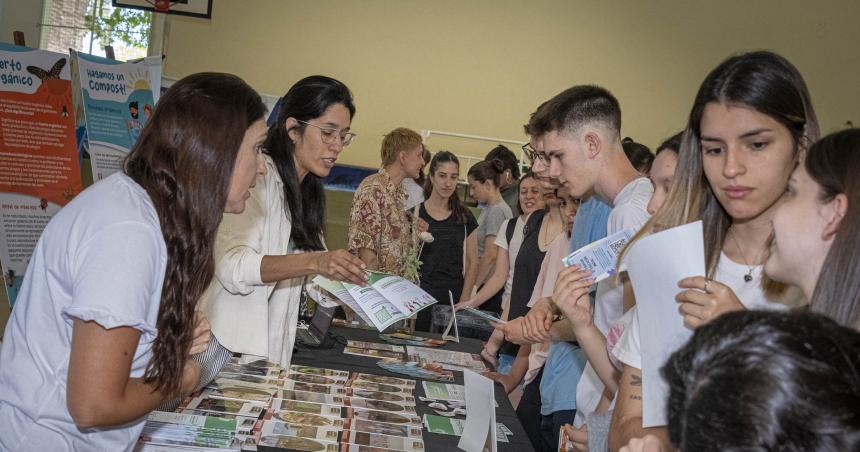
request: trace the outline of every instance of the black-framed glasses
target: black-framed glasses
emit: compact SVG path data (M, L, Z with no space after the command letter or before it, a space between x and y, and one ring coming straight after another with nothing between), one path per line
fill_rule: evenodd
M335 142L335 140L339 139L342 146L344 147L348 146L357 135L355 133L330 127L325 127L310 123L305 121L297 120L299 123L312 126L321 130L321 137L324 144L331 144Z
M542 151L538 151L533 148L527 143L522 146L522 149L526 157L534 164L538 160L545 164L549 164L549 158L547 154Z

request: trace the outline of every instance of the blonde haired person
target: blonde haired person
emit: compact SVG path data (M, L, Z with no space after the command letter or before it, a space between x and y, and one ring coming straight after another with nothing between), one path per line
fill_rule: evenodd
M395 128L384 137L381 147L382 168L362 181L354 195L350 216L348 235L348 250L362 260L368 268L392 274L403 275L405 257L414 249L412 226L416 223L419 228L426 229L426 222L411 219L411 212L405 211L405 203L407 196L402 184L404 178L418 178L421 170L426 163L423 157L424 149L420 134L408 128Z

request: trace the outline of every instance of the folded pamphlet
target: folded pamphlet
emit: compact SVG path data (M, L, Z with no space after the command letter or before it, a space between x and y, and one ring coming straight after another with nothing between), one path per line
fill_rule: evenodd
M578 249L561 260L566 267L577 265L583 270L592 270L591 278L596 283L617 273L616 265L619 255L635 232L635 228L628 228Z
M345 305L354 311L363 319L368 320L380 331L397 322L411 317L421 310L437 302L434 298L413 283L399 276L373 271L369 272L368 285L362 286L336 281L320 276L314 277L313 282L329 292Z

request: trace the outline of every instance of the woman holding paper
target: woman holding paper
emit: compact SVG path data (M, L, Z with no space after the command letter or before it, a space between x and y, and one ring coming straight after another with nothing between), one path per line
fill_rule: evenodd
M857 178L860 173L860 129L855 128L832 134L815 143L805 155L805 159L794 171L789 181L784 201L773 215L774 240L765 269L770 276L777 280L800 287L809 303L811 310L828 316L846 326L860 330L860 266L856 258L860 225L860 185Z
M782 200L788 180L802 152L819 137L819 128L803 78L792 64L780 56L769 52L753 52L727 59L707 76L696 97L680 150L674 183L665 203L631 241L650 233L699 220L703 220L706 274L683 279L678 284L682 290L676 298L687 326L696 327L726 312L745 309L784 309L797 302L798 293L764 275L762 265L767 258L773 217ZM610 432L610 448L617 448L634 438L653 431L668 444L664 426L644 429L638 315L625 315L621 322L627 325L612 353L624 364ZM660 400L643 402L662 404Z
M319 274L329 278L363 285L366 281L363 262L344 250L326 251L323 236L325 204L322 178L327 176L344 147L349 145L355 135L350 128L355 109L351 93L343 83L325 76L311 76L296 82L280 101L275 124L268 130L263 158L267 171L251 192L248 207L242 214L225 217L219 230L215 246L216 276L203 300L213 334L222 347L221 356L225 358L232 352L256 355L285 366L289 363L292 353L301 294L305 286L306 276ZM211 364L217 369L225 360L220 359Z
M502 315L503 320L512 320L526 315L529 310L528 303L540 270L540 266L551 243L563 230L564 224L560 204L560 198L556 195L557 181L542 177L539 185L545 205L544 209L534 212L528 219L524 228L522 241L511 268L513 273L509 301ZM501 373L507 373L515 365L520 346L504 339L502 331L496 329L482 352L483 356L493 358L498 354L500 364L497 369ZM526 359L519 359L521 366Z
M214 275L212 246L223 213L241 214L257 174L265 171L260 153L265 135L264 106L259 95L240 78L227 74L201 73L177 81L164 95L125 162L124 169L91 186L62 209L47 225L34 251L15 308L6 329L0 363L0 450L131 450L142 430L146 415L165 400L186 395L198 386L202 367L188 356L206 349L208 332L196 313L197 301Z

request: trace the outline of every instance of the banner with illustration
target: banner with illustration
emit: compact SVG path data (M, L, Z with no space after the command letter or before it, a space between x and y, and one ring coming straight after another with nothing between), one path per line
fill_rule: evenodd
M10 303L14 303L30 258L43 229L54 214L82 190L79 162L76 153L74 110L72 104L71 74L68 55L0 43L0 262Z
M143 127L154 110L157 97L153 94L153 86L160 86L161 57L150 57L134 62L126 63L72 51L71 56L77 71L75 84L79 87L81 95L80 102L86 127L86 144L81 148L87 153L81 156L91 160L93 182L98 181L121 169L123 160L135 143Z

